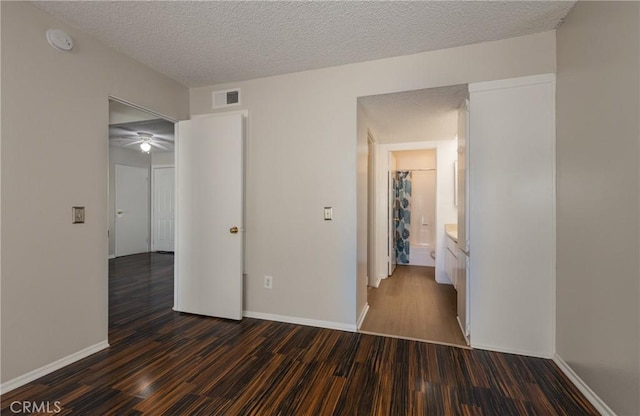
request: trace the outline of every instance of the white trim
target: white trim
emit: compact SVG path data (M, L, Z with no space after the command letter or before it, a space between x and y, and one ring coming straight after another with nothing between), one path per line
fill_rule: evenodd
M356 332L356 325L337 322L319 320L304 318L294 317L283 315L264 313L249 311L244 310L243 313L244 317L288 323L307 326L338 330L350 332Z
M120 103L140 111L156 116L172 123L176 123L178 120L172 117L166 115L162 113L146 108L133 103L133 102L123 99L117 97L109 94L108 99L109 100Z
M547 353L547 354L536 352L515 349L505 348L488 345L483 345L472 342L470 346L474 349L484 350L502 353L513 354L525 356L549 359L553 359L553 353Z
M439 144L450 140L419 141L415 142L392 143L384 144L380 144L381 151L384 152L411 150L437 149L438 145Z
M387 203L388 187L387 183L388 179L388 156L385 151L385 158L382 157L383 151L380 144L376 144L376 153L374 186L376 196L374 202L376 206L374 210L375 214L374 222L375 246L373 251L375 266L375 270L380 279L387 278L389 269L388 240L387 231L388 225L387 212L388 208ZM380 245L384 243L384 247Z
M551 320L551 344L554 351L554 358L556 355L555 351L557 343L557 276L557 207L558 203L557 192L557 156L556 151L557 147L555 144L557 141L557 122L556 117L557 113L556 96L556 78L555 74L548 74L553 90L552 110L553 134L553 141L554 145L551 149L551 156L552 160L551 169L552 209L552 238L551 242L552 248L551 255L552 269L551 286L554 296L551 297L552 316L556 318Z
M470 341L468 335L467 337L466 331L463 327L461 323L459 315L457 315L456 318L456 320L458 324L467 345L470 345Z
M161 169L174 168L174 192L175 190L175 163L173 164L165 164L151 165L150 178L151 191L150 194L150 251L155 253L155 235L154 231L155 217L155 203L154 205L155 197L155 169ZM175 211L174 213L174 251L175 249ZM174 212L175 210L175 200L174 202ZM175 126L174 128L174 135L175 133ZM175 152L174 155L175 158Z
M386 278L389 276L378 276L374 282L374 285L371 287L378 288L380 286L381 280Z
M64 367L76 362L93 354L109 347L109 342L106 340L83 349L53 362L31 371L23 375L19 376L0 385L0 394L4 394Z
M174 274L173 278L174 284L174 299L173 310L178 311L178 300L179 296L178 289L178 271L180 255L177 245L180 230L178 206L178 201L180 197L180 190L178 186L179 180L178 168L179 150L179 142L180 138L179 129L179 121L174 124Z
M108 259L114 259L116 257L115 254L109 254L108 257Z
M450 142L453 139L446 139L442 140L378 144L377 153L377 161L376 168L377 172L375 185L376 191L376 217L374 222L376 230L376 246L374 250L375 259L378 269L378 273L387 272L389 268L388 247L389 243L388 228L388 196L389 154L394 151L413 150L435 150L437 155L439 147ZM449 280L438 279L440 267L436 271L436 281L441 284L452 284ZM436 197L436 225L438 224L437 195ZM439 190L436 183L436 195ZM436 250L438 250L438 245L436 242ZM437 172L441 168L437 166ZM386 274L383 278L389 277Z
M397 339L413 341L432 344L441 345L469 350L472 350L472 348L466 345L461 345L457 344L431 340L398 335L381 333L372 331L360 330L359 332L363 334L380 337Z
M529 76L491 81L473 83L469 84L469 92L480 92L493 90L510 88L534 85L538 84L553 83L555 82L555 74L549 73L544 74Z
M362 310L356 324L357 329L359 330L361 327L368 312L369 308L369 304L367 303L365 303L365 305Z
M440 284L444 284L453 286L453 285L452 281L448 279L443 280L438 276L440 275L436 274L435 279L436 282Z
M378 205L377 201L378 183L378 167L379 161L377 140L369 128L367 128L367 148L368 152L367 159L368 163L367 170L367 190L371 186L371 191L367 195L367 212L371 214L367 219L367 250L368 256L371 247L371 258L367 258L367 284L374 287L379 286L379 281L376 277L379 273L379 263L377 260L377 238L379 238L376 224Z
M562 358L558 354L554 354L552 359L562 371L596 409L600 413L604 416L616 416L615 412L584 382Z
M217 111L210 113L206 113L193 115L187 120L181 120L186 121L203 118L212 117L222 116L226 116L230 114L240 114L248 118L249 114L249 110L245 109L235 109L228 111ZM173 159L177 161L177 158Z

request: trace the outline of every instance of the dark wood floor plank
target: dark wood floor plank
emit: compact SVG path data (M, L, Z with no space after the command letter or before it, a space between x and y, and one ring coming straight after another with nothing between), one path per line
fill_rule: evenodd
M173 256L164 254L144 254L110 260L110 283L109 338L111 347L3 395L0 410L2 414L12 414L10 406L13 401L60 402L63 415L352 415L597 415L596 411L551 360L451 347L412 341L251 319L238 322L173 312Z

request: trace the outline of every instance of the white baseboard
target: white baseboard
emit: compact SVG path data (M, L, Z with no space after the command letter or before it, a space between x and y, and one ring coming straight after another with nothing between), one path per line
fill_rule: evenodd
M376 288L379 287L381 279L379 278L374 278L373 280L367 277L367 286L370 287Z
M452 281L443 273L441 274L436 273L435 277L435 281L440 284L442 284L453 285ZM444 278L441 276L444 275Z
M471 347L475 349L486 350L496 352L512 354L520 355L539 358L549 359L553 359L553 353L544 353L529 351L514 349L491 346L492 345L484 345L471 342Z
M89 356L104 349L109 347L109 342L106 340L83 349L77 352L62 358L39 368L31 371L21 376L19 376L0 385L0 394L4 394L46 375Z
M113 254L109 254L108 257L108 259L114 259L116 256Z
M357 322L356 326L358 330L360 329L364 320L369 309L369 304L367 303L365 303L365 305L362 310L358 319Z
M470 341L466 333L465 329L464 329L460 320L459 316L456 316L456 320L459 325L460 328L463 336L467 345L470 345Z
M322 328L340 330L350 332L357 332L357 326L355 325L337 322L319 320L287 316L283 315L264 313L249 311L243 311L243 317L274 321Z
M583 394L602 416L616 416L613 410L589 387L573 370L559 355L555 354L553 360L563 372Z

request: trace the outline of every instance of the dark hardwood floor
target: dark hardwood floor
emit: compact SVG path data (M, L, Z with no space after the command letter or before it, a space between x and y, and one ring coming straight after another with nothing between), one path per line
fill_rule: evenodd
M550 360L460 348L251 319L236 322L173 312L172 255L144 254L110 260L110 341L111 347L2 396L2 414L12 414L10 406L13 401L51 402L58 401L63 415L391 415L597 415L596 411Z

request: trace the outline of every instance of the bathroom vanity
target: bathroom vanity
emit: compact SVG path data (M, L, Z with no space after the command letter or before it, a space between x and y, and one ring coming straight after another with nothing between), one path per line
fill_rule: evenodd
M467 254L460 248L457 224L445 224L446 241L445 260L445 271L453 284L457 292L457 318L464 335L467 340L469 335L467 320L468 308L467 283Z
M458 241L457 230L457 224L446 224L445 227L446 240L445 261L445 271L450 280L455 288L457 289L457 245Z

